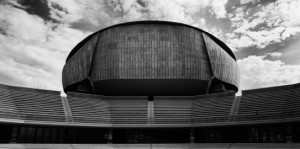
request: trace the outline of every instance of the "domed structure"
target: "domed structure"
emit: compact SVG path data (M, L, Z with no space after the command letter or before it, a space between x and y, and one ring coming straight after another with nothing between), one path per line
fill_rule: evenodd
M101 30L89 36L77 45L70 53L63 69L62 77L64 92L79 92L102 95L125 96L186 96L206 94L231 90L238 91L239 79L239 71L234 54L225 44L210 34L200 29L187 25L178 23L161 21L138 21L115 25Z
M86 38L74 48L68 57L63 70L63 84L68 96L59 96L61 92L30 88L18 87L0 84L0 142L6 149L9 144L13 149L19 142L23 148L23 143L34 145L29 147L37 148L44 144L53 144L53 148L57 148L57 144L69 146L75 144L80 144L79 148L86 144L99 145L100 148L114 148L114 144L121 144L127 148L160 148L178 146L178 142L182 148L199 148L204 147L202 143L211 144L211 148L215 147L215 143L221 143L221 147L227 147L233 144L239 144L243 147L255 144L259 148L274 146L279 143L284 148L295 147L294 142L300 142L300 83L296 84L242 91L243 96L235 96L239 82L239 71L234 55L226 45L208 33L194 27L178 23L157 21L142 21L116 25L99 31ZM232 148L241 148L236 146Z

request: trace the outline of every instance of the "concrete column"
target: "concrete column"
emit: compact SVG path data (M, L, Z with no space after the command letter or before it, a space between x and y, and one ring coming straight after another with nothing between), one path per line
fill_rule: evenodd
M111 129L108 130L107 140L107 144L112 144L113 142L113 130Z
M67 97L61 97L62 103L62 104L64 111L67 123L68 122L73 122L73 118L71 109L68 101Z
M153 104L153 98L154 97L148 99L148 101L148 112L147 116L148 118L148 122L146 123L151 124L153 123L154 112L153 114L154 110ZM152 100L149 100L150 99L152 99Z
M19 134L20 130L20 127L18 126L14 126L12 132L11 138L10 139L10 143L18 143Z
M194 130L192 127L190 130L190 143L195 143Z

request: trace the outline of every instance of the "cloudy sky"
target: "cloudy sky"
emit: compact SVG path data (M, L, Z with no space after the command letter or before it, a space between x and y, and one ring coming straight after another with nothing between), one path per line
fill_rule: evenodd
M90 34L104 27L123 22L139 20L164 20L185 23L203 29L217 37L227 44L235 52L241 72L241 80L240 89L244 90L249 89L291 84L300 82L300 0L294 0L173 0L53 0L1 0L0 5L0 83L9 85L62 91L61 78L61 72L66 58L71 49L80 41Z

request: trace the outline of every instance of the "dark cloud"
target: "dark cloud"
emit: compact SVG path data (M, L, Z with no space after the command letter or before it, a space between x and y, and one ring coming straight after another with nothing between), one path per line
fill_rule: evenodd
M279 57L279 59L287 64L296 65L300 65L300 51L299 46L300 48L300 34L299 36L292 38L288 38L288 40L286 40L285 44L279 48L279 50L282 54L283 55Z
M298 37L290 37L283 41L279 43L276 43L270 44L264 48L262 49L258 49L254 46L244 48L241 50L234 52L235 55L237 59L241 59L246 58L250 55L262 56L266 55L265 58L265 59L273 61L275 60L279 60L283 62L288 65L299 65L300 63L299 57L300 53L299 46L300 48L300 36L296 36ZM274 57L266 54L271 53L275 53L273 52L278 52L282 54L282 55L278 57Z
M72 23L71 22L71 27L75 29L78 29L84 31L88 31L93 32L97 31L105 26L99 25L95 25L87 21L87 20L82 19L76 22Z
M243 48L243 50L239 50L235 52L234 53L237 59L242 59L248 57L250 55L257 55L259 54L259 50L258 50L253 46L249 47Z
M242 59L248 57L249 55L253 55L262 56L268 54L266 53L280 52L283 50L281 49L287 48L287 44L281 43L272 43L274 44L269 44L269 45L262 49L258 49L254 46L247 47L235 52L234 53L237 59ZM268 56L264 58L267 59L272 60L276 60L279 59L274 57Z
M145 8L147 3L145 1L141 0L137 0L137 3L141 6Z
M15 84L15 83L19 81L15 79L17 78L16 77L12 75L10 75L6 73L4 73L0 71L0 72L1 83L10 84Z
M228 0L228 1L225 6L225 7L227 11L227 13L231 13L234 12L234 11L236 8L237 7L240 5L240 0Z
M206 15L202 15L205 17L203 17L206 21L207 26L213 27L217 27L221 29L222 29L223 33L231 32L232 31L231 27L231 23L230 19L226 18L221 18L217 19L211 15L210 16Z
M47 21L56 21L54 20L50 17L50 9L47 4L46 0L20 0L19 3L23 6L24 6L26 11L30 14L33 14L38 16L42 18Z
M8 35L6 29L4 28L7 28L8 24L6 21L2 21L0 24L0 34L7 36Z

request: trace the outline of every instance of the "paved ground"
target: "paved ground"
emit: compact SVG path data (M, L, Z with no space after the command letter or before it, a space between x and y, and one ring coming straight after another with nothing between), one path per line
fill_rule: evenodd
M300 149L300 143L290 143L292 144L282 143L203 143L199 144L195 143L197 144L0 144L0 149Z

